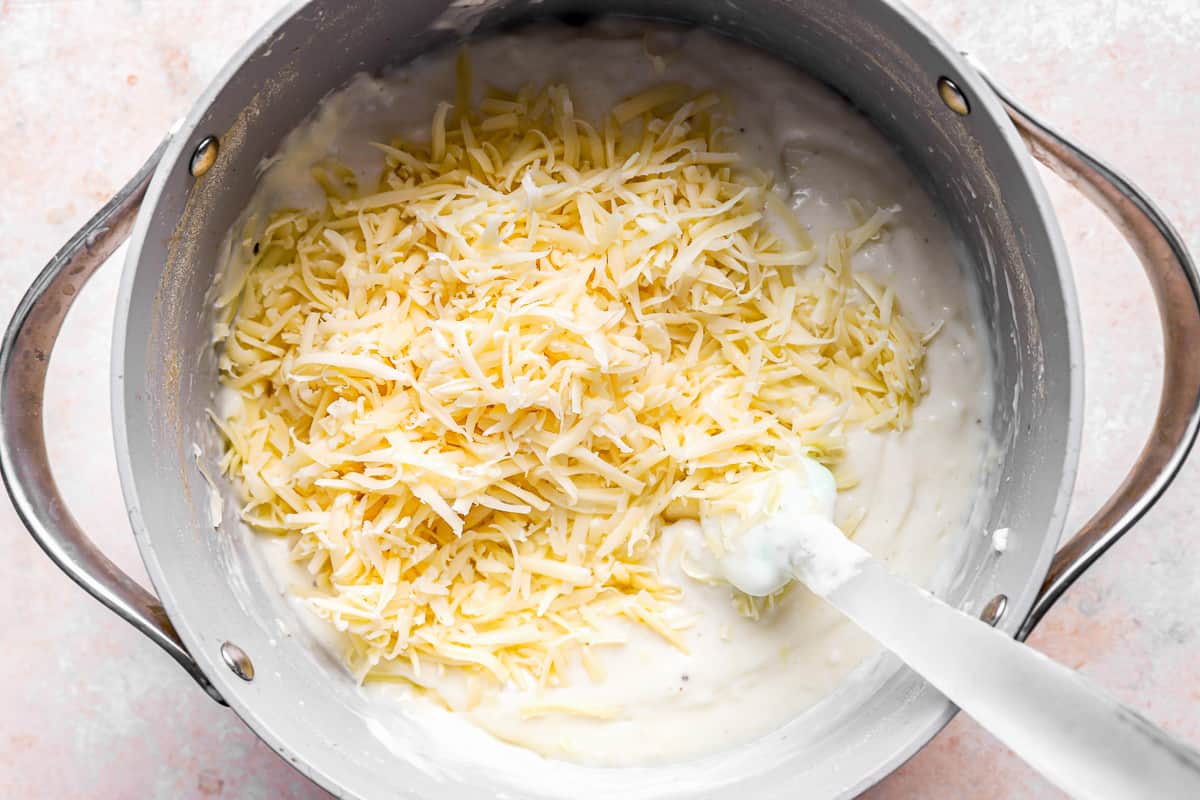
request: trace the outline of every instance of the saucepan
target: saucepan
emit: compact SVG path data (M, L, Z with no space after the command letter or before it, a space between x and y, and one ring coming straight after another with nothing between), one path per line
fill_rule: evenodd
M882 0L832 5L821 0L610 0L602 4L573 0L316 0L291 4L247 42L129 184L60 251L35 281L14 314L0 351L0 468L17 511L49 556L80 585L166 650L217 701L229 705L266 743L316 782L341 796L476 798L848 797L878 781L929 741L956 711L948 701L894 661L852 702L829 703L760 740L684 764L609 770L541 759L522 751L484 763L470 746L446 747L399 722L382 727L350 677L312 641L289 604L255 570L253 549L229 507L218 531L211 526L203 465L220 447L206 414L218 380L208 299L222 241L255 187L258 166L325 96L360 71L376 72L462 38L548 16L575 20L603 12L708 27L790 61L845 96L894 142L945 213L962 247L964 268L979 288L994 365L993 437L1000 447L988 480L986 529L1010 528L1010 551L998 559L982 535L960 543L941 597L1016 637L1025 637L1066 588L1150 507L1177 471L1197 433L1200 363L1187 349L1200 339L1199 279L1179 238L1147 199L1112 170L1043 126L1000 93L977 68L906 9ZM1127 478L1100 511L1058 550L1079 451L1082 410L1082 341L1067 253L1029 152L1093 198L1121 229L1140 257L1154 291L1164 331L1164 390L1150 437ZM52 476L44 440L43 394L48 358L65 315L86 280L126 237L132 237L116 317L111 386L118 465L134 535L158 597L146 592L99 553L65 507Z

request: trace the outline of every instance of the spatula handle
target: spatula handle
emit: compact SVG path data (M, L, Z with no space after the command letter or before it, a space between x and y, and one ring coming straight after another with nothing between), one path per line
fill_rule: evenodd
M1086 681L1082 676L891 574L881 562L868 560L859 574L829 594L828 600L1042 774L1074 797L1131 800L1200 798L1200 754Z

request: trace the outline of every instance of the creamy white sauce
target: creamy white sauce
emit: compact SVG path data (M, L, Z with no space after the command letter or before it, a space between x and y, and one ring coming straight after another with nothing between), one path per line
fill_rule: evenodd
M224 501L217 482L211 477L220 470L210 470L205 466L203 451L198 443L193 442L191 446L194 461L198 471L206 485L210 523L214 529L219 528L221 523L224 511Z
M991 541L994 551L998 553L1003 553L1007 551L1009 541L1010 529L1006 527L995 529L991 535Z
M866 208L900 206L889 234L857 255L853 267L892 286L904 312L920 331L942 322L925 359L929 392L915 411L913 427L901 433L850 431L847 458L860 477L859 485L838 495L832 518L840 524L865 513L853 539L904 577L927 585L949 540L963 532L981 479L989 404L989 356L977 326L976 301L961 272L949 232L917 182L881 135L833 93L778 61L708 33L657 29L648 38L614 29L551 29L499 36L472 44L471 59L476 77L511 90L529 82L565 81L573 90L578 115L595 117L626 96L666 80L723 91L733 102L738 127L735 143L748 162L775 172L797 215L819 244L834 230L855 224L845 202L854 198ZM451 714L397 686L367 686L381 712L372 729L386 741L387 719L399 711L417 716L438 738L459 736L467 719L502 739L552 757L619 766L682 759L742 743L786 723L833 690L879 649L869 638L813 594L795 585L755 621L736 612L731 587L689 579L683 570L686 529L663 536L659 563L686 589L680 611L697 619L685 636L689 652L683 653L643 629L627 626L628 644L600 652L608 679L593 684L580 667L569 687L540 690L511 687L485 698L474 710ZM383 159L369 143L397 136L425 137L436 103L454 96L454 52L434 54L383 78L360 76L323 102L311 120L289 136L268 167L247 213L260 220L273 208L319 204L324 196L308 174L310 166L330 156L354 169L362 185L374 185ZM276 540L258 537L281 585L305 579ZM466 689L453 673L428 676L455 707L466 707ZM584 718L551 712L530 717L521 710L565 704L590 706L606 719ZM244 265L230 263L222 270L228 280ZM306 610L303 623L322 627ZM321 630L332 648L337 634Z

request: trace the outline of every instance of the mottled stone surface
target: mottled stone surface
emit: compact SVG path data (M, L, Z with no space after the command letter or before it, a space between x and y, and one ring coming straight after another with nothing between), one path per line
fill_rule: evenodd
M6 501L0 506L0 798L314 798L325 796L271 753L229 712L211 703L167 657L59 575L25 533ZM278 3L37 0L0 0L0 316L6 318L35 273L79 224L120 186L241 41L270 15ZM1194 189L1200 168L1196 131L1200 122L1200 5L1190 0L1027 0L1021 3L918 1L917 10L955 44L978 55L1013 92L1060 129L1095 148L1151 193L1195 249L1200 247L1200 205ZM1194 462L1147 518L1068 594L1033 637L1032 644L1085 674L1169 729L1200 743L1200 556L1193 545L1200 469ZM1155 406L1161 355L1150 292L1128 248L1097 212L1058 181L1047 179L1074 262L1085 331L1088 394L1083 461L1071 513L1076 525L1103 502L1137 452ZM128 527L116 477L108 416L109 344L119 262L102 269L73 311L52 364L48 406L50 448L73 511L119 565L145 580ZM962 715L923 752L869 794L873 798L1046 798L1058 793Z

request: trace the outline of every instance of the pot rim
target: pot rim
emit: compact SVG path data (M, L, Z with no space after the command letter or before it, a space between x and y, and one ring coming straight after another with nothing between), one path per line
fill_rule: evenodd
M214 101L254 54L268 43L290 19L317 0L291 0L245 41L227 61L183 118L172 126L169 143L147 191L130 240L116 303L111 373L111 394L114 441L119 477L138 549L154 588L180 638L214 687L256 736L308 778L332 793L345 797L346 790L329 772L291 750L286 737L259 714L243 692L245 684L233 674L180 610L180 604L167 579L152 536L143 522L134 471L124 377L128 319L131 313L134 284L149 228L170 175L187 165L200 125ZM1019 594L1009 596L1009 612L996 626L1009 635L1015 634L1033 606L1062 533L1078 467L1083 423L1083 348L1078 303L1069 258L1051 202L1030 155L994 91L962 55L915 12L895 0L874 0L880 12L893 14L896 22L914 30L951 68L956 83L971 100L971 115L984 114L999 131L1031 194L1053 256L1065 314L1064 323L1070 362L1068 419L1060 484L1035 563ZM942 711L903 747L851 785L839 796L851 798L884 779L921 750L952 720L958 709L943 697ZM922 692L936 691L926 685Z

